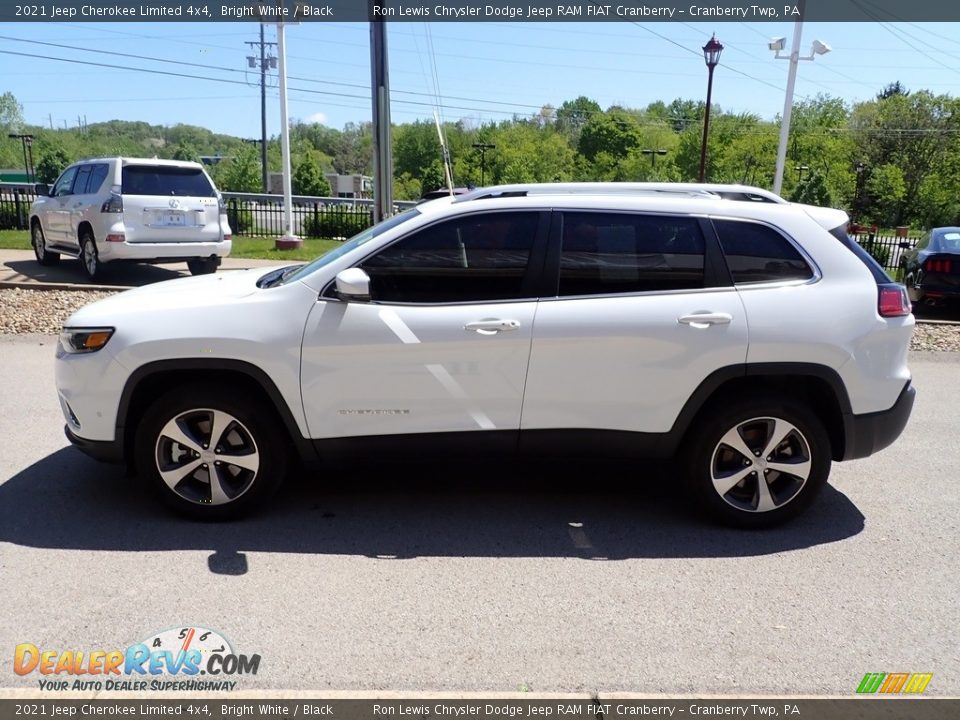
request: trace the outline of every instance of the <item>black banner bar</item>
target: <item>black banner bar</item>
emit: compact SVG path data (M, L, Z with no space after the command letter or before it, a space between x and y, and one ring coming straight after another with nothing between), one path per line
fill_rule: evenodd
M589 720L618 720L642 718L696 720L711 718L772 718L806 720L942 720L960 717L960 700L927 698L885 698L881 697L813 700L809 699L660 699L626 700L599 696L592 700L555 698L505 699L439 699L426 697L419 699L353 700L297 699L222 699L116 700L110 699L76 700L68 699L0 700L0 720L51 718L199 718L210 720L224 720L232 718L288 720L295 718L310 720L333 718L340 720L375 720L379 718L422 718L463 720L537 718Z
M499 21L522 22L780 22L800 19L800 0L789 2L782 0L649 0L571 0L567 2L552 0L450 0L444 3L428 0L215 0L39 0L35 2L4 0L0 5L0 22L93 22L222 22L227 21L322 22L383 20L387 22L422 21L454 22ZM841 22L960 21L960 2L952 0L807 0L803 20Z

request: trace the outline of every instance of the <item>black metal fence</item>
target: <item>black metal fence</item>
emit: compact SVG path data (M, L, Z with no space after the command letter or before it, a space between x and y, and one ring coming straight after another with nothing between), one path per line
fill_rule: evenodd
M895 271L900 268L902 255L909 250L900 246L911 242L909 238L889 235L881 235L871 232L861 232L850 235L887 271Z
M0 188L0 230L6 230L15 229L24 230L28 229L30 205L36 197L32 186L20 185L5 182Z
M343 238L350 237L373 224L373 200L364 199L294 196L292 200L293 232L301 237L320 238ZM235 193L223 192L229 223L236 236L279 236L285 231L283 198L275 195ZM0 229L29 229L29 208L36 196L32 186L4 182L0 187ZM395 210L400 210L415 204L407 201L395 202Z

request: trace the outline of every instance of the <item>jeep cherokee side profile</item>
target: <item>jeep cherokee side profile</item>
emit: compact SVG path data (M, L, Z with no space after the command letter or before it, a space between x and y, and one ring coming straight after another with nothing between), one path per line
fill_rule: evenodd
M832 462L865 457L893 443L907 423L914 397L906 354L914 322L905 291L847 237L844 212L787 203L764 190L737 186L603 183L503 186L427 202L378 224L309 264L176 280L126 292L82 308L65 323L57 352L56 380L70 441L93 456L132 464L174 509L200 517L229 517L256 508L280 484L294 451L307 460L321 460L343 450L429 452L449 440L490 451L675 457L694 502L721 521L742 526L774 525L807 509L827 479Z

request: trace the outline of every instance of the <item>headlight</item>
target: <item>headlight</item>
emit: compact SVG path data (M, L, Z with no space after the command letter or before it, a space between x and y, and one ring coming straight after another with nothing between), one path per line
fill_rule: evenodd
M60 334L60 345L64 352L72 354L96 352L106 345L116 329L107 327L85 328L78 328L64 327Z

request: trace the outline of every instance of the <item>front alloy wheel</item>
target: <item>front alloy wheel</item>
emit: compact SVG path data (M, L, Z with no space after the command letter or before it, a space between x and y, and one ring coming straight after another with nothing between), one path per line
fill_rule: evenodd
M167 504L183 514L202 519L222 519L239 516L260 506L279 485L286 473L288 442L277 414L265 400L259 401L247 393L238 396L237 387L191 384L172 388L160 396L147 410L138 424L134 455L137 471Z
M219 410L198 408L189 410L168 421L160 431L156 444L156 468L161 478L170 490L185 500L200 504L223 505L237 499L252 486L260 469L260 454L253 436L243 423L228 413Z

